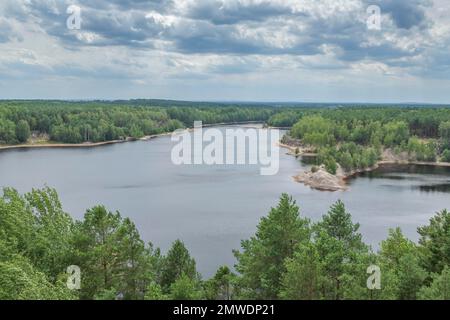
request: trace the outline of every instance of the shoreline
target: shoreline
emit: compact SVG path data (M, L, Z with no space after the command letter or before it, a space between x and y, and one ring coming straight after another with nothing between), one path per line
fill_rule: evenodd
M166 136L172 134L172 132L166 132L158 134L144 136L140 138L134 138L128 137L122 140L114 140L104 141L89 143L71 143L49 142L38 144L32 144L4 145L0 145L0 152L3 151L19 149L51 148L90 148L121 143L140 141L148 141L159 137ZM203 128L207 127L224 126L235 125L258 124L264 124L264 122L258 121L246 121L244 122L232 122L228 123L206 124L202 125ZM195 128L184 128L187 130L192 130Z
M171 133L162 133L160 134L151 135L138 138L132 138L128 137L127 139L119 140L113 140L105 141L90 143L80 143L76 144L72 143L57 143L59 142L51 143L52 142L37 144L31 144L9 145L0 145L0 151L4 151L18 149L22 149L55 148L90 148L121 143L140 141L147 141L152 139L170 134Z
M359 174L373 171L385 165L414 165L423 166L446 167L450 167L450 162L442 162L438 161L434 162L405 160L389 160L383 159L378 161L374 166L367 168L353 170L349 172L343 172L339 166L338 173L340 170L340 173L334 175L330 174L325 175L324 169L319 167L318 171L314 173L310 171L305 170L296 175L292 176L294 180L316 190L333 192L338 191L345 191L349 189L348 180L357 177ZM304 152L305 149L301 147L287 145L280 142L277 144L281 147L289 150L287 154L295 157L302 156L313 156L318 154L312 153ZM322 175L321 179L316 179L316 177ZM299 153L294 153L298 147ZM325 184L323 180L327 180Z

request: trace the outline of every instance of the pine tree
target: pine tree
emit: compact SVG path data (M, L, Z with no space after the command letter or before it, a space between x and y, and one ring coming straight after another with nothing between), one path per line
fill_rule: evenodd
M429 287L424 287L420 290L419 294L419 298L429 300L450 300L450 266L445 266L441 274L434 274L432 277L432 282Z
M294 300L314 300L322 298L320 290L323 281L321 261L316 247L312 242L304 245L300 245L296 250L294 257L286 259L286 271L283 275L282 282L282 288L280 294L280 298Z
M362 294L367 294L365 289L367 276L365 272L370 263L369 248L363 243L361 234L358 232L359 228L359 224L352 222L351 215L347 212L343 203L339 200L336 204L332 205L329 211L315 227L315 240L321 261L325 279L322 286L322 294L325 298L337 300L347 298L363 298Z
M286 194L282 194L278 206L271 209L268 216L262 218L258 226L255 236L241 242L242 252L234 251L235 255L238 261L236 268L241 273L240 284L243 295L248 298L275 299L278 297L281 286L281 278L286 269L285 260L293 257L296 247L310 239L310 234L309 221L299 217L299 208L294 200Z
M80 266L82 273L82 279L81 298L86 299L93 299L95 295L113 289L117 293L122 274L121 269L123 265L119 243L118 231L120 227L121 217L118 212L114 213L107 211L105 207L101 206L97 206L86 211L83 222L77 222L73 243L76 249L74 257L73 264Z
M196 264L194 259L190 256L189 252L182 241L176 240L172 245L166 256L163 259L163 263L161 275L161 286L164 293L168 293L172 284L176 282L182 275L191 279L198 279L198 275L196 269Z
M417 228L421 237L419 243L421 246L421 252L423 256L424 267L430 272L435 273L441 273L445 266L450 266L450 212L446 210L443 210L430 219L429 225Z

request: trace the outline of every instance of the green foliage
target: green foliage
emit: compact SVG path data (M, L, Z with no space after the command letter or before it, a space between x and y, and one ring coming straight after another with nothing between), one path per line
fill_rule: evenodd
M293 300L316 300L321 298L321 290L323 282L323 273L321 260L316 246L312 243L308 243L297 248L293 258L287 258L285 263L286 271L283 275L282 280L282 288L280 294L280 299Z
M324 164L327 171L328 172L332 174L336 174L337 168L337 164L333 157L331 157L324 160Z
M419 295L420 298L426 300L450 300L450 267L446 265L441 274L434 274L432 277L432 284L428 287L424 287L420 290Z
M307 116L300 119L292 128L290 132L294 138L298 138L303 140L305 144L316 146L325 146L333 144L335 140L333 134L333 122L320 116Z
M67 143L96 142L123 139L127 137L139 138L145 135L151 135L166 132L170 132L176 129L192 125L195 120L202 120L205 124L253 121L266 121L275 113L273 107L266 107L256 108L250 105L242 105L238 106L217 104L206 105L202 103L179 103L175 102L171 105L161 101L134 101L100 102L31 101L8 101L0 102L0 144L14 144L26 142L30 136L31 131L41 134L49 135L52 141Z
M12 189L7 188L3 190L3 197L0 198L0 238L2 241L2 253L0 256L0 260L6 259L16 253L21 253L29 251L29 246L33 241L33 237L35 233L35 218L32 212L27 207L25 199L19 195L17 191Z
M351 219L351 215L347 212L343 203L339 201L331 207L329 211L315 227L315 236L317 248L322 264L323 275L325 279L324 283L321 287L326 288L322 293L324 298L331 299L361 298L365 291L365 275L362 275L369 264L369 253L368 248L362 241L362 235L358 232L360 224L354 224Z
M70 300L76 298L76 295L65 287L63 283L57 282L53 284L50 282L44 273L39 271L25 258L18 255L7 261L0 261L0 300L39 300L43 299L60 300Z
M429 225L417 228L421 237L419 241L421 248L421 252L423 256L423 262L426 269L433 273L441 273L445 266L450 266L450 212L443 210L430 219Z
M442 161L446 162L450 162L450 149L446 149L442 154Z
M105 293L113 288L117 288L119 284L118 274L120 274L121 264L121 253L119 250L119 230L121 222L121 217L119 213L114 213L108 212L102 205L88 210L84 217L84 221L77 223L73 241L77 251L75 254L75 264L80 266L84 273L84 277L81 297L85 299L93 299L97 293Z
M447 122L442 122L439 126L439 135L441 139L444 146L444 147L449 148L450 148L450 121L445 121Z
M146 300L168 300L168 296L164 294L163 293L161 288L159 284L155 282L152 282L148 285L147 290L147 291L144 298Z
M73 220L68 214L64 212L58 196L56 190L47 187L40 190L33 190L32 192L25 194L25 199L35 218L35 230L33 238L34 240L29 246L29 256L34 265L50 276L53 281L69 265L68 260L71 253L70 237L73 229Z
M301 119L293 125L290 134L293 138L300 139L302 143L315 148L318 154L317 165L325 164L329 173L334 173L334 162L338 163L345 171L349 171L371 167L375 165L379 159L382 150L390 148L399 151L408 151L410 160L435 162L443 151L450 148L450 114L449 109L443 108L428 109L416 108L346 107L332 109L319 108L315 110L307 109L301 109ZM442 159L448 159L450 155L442 153Z
M420 261L418 256L409 253L400 258L398 268L398 282L399 294L398 299L405 300L413 300L417 299L417 294L419 290L423 284L427 276L426 272L420 265Z
M31 134L30 131L30 127L27 121L23 120L21 120L17 123L15 135L16 133L16 138L20 144L21 143L27 142Z
M163 270L161 274L161 285L163 292L168 293L172 285L181 277L188 277L193 280L196 280L198 277L195 260L190 256L189 252L182 241L176 240L172 245L166 256L163 259Z
M323 163L326 167L328 172L335 174L338 162L345 171L349 171L357 169L362 169L374 166L379 158L379 153L374 147L365 147L358 145L353 142L341 144L339 148L332 147L320 149L316 160L318 164Z
M416 254L417 249L415 244L404 236L400 228L389 229L389 234L387 239L382 241L380 245L380 250L379 255L381 262L388 267L394 269L398 266L402 257L407 254Z
M364 248L364 245L362 243L362 237L358 230L360 225L358 223L354 224L351 219L351 214L347 212L343 203L339 199L339 201L332 205L328 213L322 217L322 221L317 224L318 228L323 230L330 236L343 243L346 249L355 248Z
M233 285L236 280L236 275L226 266L221 266L217 271L214 277L205 282L205 295L208 300L231 300L233 297Z
M170 289L170 298L173 300L200 300L202 297L202 292L198 281L187 275L182 274L175 282L171 284Z
M286 268L284 259L293 257L296 246L309 240L310 235L309 220L299 217L299 209L294 200L286 194L283 194L276 208L272 208L268 216L262 218L257 228L255 236L241 242L242 252L235 251L235 255L238 261L236 268L242 275L239 284L242 290L242 295L248 298L273 299L277 298L281 287L281 278Z
M432 162L436 161L436 156L437 152L436 151L437 147L436 147L435 143L431 142L426 143L422 142L416 137L411 137L408 142L407 149L410 156L412 158L419 161L432 161Z
M301 113L297 111L291 110L293 111L285 111L277 113L270 117L267 122L270 126L275 127L290 127L294 125L299 119L301 117Z
M87 211L82 221L75 222L63 210L55 189L46 188L35 190L22 196L14 189L4 189L3 197L0 197L0 284L0 299L70 299L74 298L91 299L141 299L145 298L164 299L168 296L160 288L166 288L168 295L172 286L179 278L188 276L200 289L201 285L200 279L195 269L195 263L181 241L176 241L166 257L161 256L159 249L154 250L151 244L145 246L134 224L130 219L121 217L120 212L112 213L102 206L97 206ZM78 265L81 270L81 290L70 291L66 285L67 277L66 270L69 265ZM174 287L179 291L186 286L185 278Z
M55 190L47 188L42 190L34 190L24 196L19 195L14 189L4 189L4 193L0 200L0 284L0 299L71 299L76 297L75 293L71 292L62 284L60 276L68 265L64 263L67 252L67 239L72 221L66 214L61 211Z
M18 141L16 137L15 126L14 122L13 122L9 120L0 118L0 143L3 144L16 144Z
M87 211L82 222L76 224L73 239L73 244L76 249L73 259L75 265L79 265L85 274L81 291L81 297L88 299L96 298L96 294L100 292L106 293L111 292L120 293L126 299L135 299L143 297L143 293L148 283L152 267L150 250L145 247L134 224L128 218L123 219L119 212L114 213L107 211L103 206L97 206Z
M390 122L383 126L384 136L383 142L385 146L392 147L406 143L409 137L409 131L408 124L403 121L394 121Z
M388 238L381 242L380 249L377 262L380 266L382 273L382 288L377 294L378 298L382 299L397 300L412 300L417 298L417 294L427 276L426 271L420 266L419 254L417 246L411 241L406 238L401 231L399 227L395 229L390 229Z

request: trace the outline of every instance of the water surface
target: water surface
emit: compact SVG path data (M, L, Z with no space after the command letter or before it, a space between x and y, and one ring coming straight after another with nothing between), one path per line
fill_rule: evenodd
M446 168L419 167L389 168L366 174L350 181L350 189L345 192L326 192L316 191L293 181L292 176L307 166L281 151L279 173L274 176L260 176L258 166L176 166L169 160L173 144L167 136L148 141L140 141L92 148L72 149L44 149L12 150L0 152L0 186L11 186L22 192L47 185L57 189L65 209L75 218L81 218L86 209L97 204L104 204L111 210L117 210L135 222L143 238L166 251L172 242L178 238L183 240L197 261L199 271L206 277L214 273L218 266L225 264L232 266L235 262L232 250L240 247L240 241L253 235L260 218L268 213L271 206L275 206L281 193L286 191L297 200L303 215L315 221L320 218L335 201L342 199L353 216L354 220L360 222L364 240L375 247L387 234L388 228L399 226L413 241L418 238L416 231L417 226L425 224L436 211L450 207L450 170Z

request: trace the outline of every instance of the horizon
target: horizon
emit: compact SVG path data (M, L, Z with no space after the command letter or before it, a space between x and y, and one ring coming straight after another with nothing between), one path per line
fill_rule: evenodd
M108 99L92 98L94 99L68 99L48 98L26 99L28 98L16 98L6 99L0 98L0 102L12 102L16 101L20 102L35 101L46 101L79 102L81 103L86 102L124 102L143 101L156 102L160 101L163 102L186 103L201 103L224 104L250 104L271 105L273 106L277 104L284 106L293 105L327 105L357 106L369 105L380 106L437 106L450 107L450 102L435 103L423 102L385 102L387 101L381 102L357 101L353 102L349 101L280 101L246 100L190 100L163 98L150 98Z

